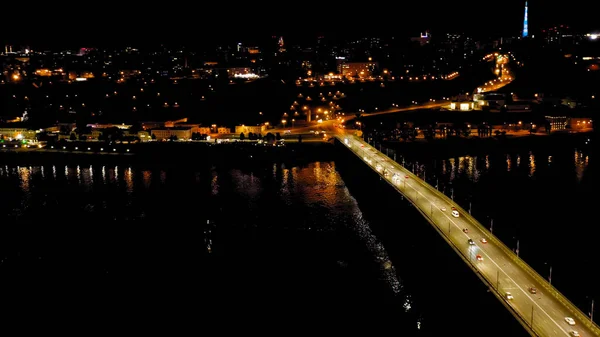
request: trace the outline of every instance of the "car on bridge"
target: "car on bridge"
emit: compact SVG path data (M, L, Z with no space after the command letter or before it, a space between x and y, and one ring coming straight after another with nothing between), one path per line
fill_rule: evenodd
M452 216L458 218L460 215L458 211L457 210L453 210L452 212Z
M481 238L481 242L484 244L488 243L486 242L488 241L484 238Z
M529 289L530 293L535 294L537 293L537 289L534 287L530 287Z
M442 211L446 211L446 207L443 206L439 209Z
M468 239L468 244L471 245L475 245L475 243L472 239Z
M469 232L468 228L463 228L463 230L461 230L465 233L468 233Z
M512 296L511 292L506 292L505 294L505 298L508 300L512 300L513 298L513 294Z
M477 262L478 261L483 261L483 257L482 256L478 254L479 255L476 255Z
M572 336L575 337L579 337L580 335L577 331L573 330L572 330L568 333Z
M574 319L570 317L565 317L565 321L570 325L572 326L577 324L576 323Z

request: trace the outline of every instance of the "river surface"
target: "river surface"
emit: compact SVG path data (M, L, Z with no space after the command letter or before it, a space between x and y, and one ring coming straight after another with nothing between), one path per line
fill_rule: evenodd
M0 190L4 196L0 205L1 241L0 271L3 297L19 302L23 297L38 303L40 298L73 302L85 301L85 308L108 306L115 310L132 300L132 308L140 311L140 303L161 303L157 312L177 311L252 321L269 316L294 322L323 319L334 326L339 324L333 317L346 320L359 316L369 325L373 318L395 317L394 326L404 326L404 330L415 330L415 320L409 312L410 300L382 244L373 234L356 201L348 191L333 162L317 161L288 166L284 163L263 163L251 168L212 167L189 169L181 167L167 169L93 165L0 166ZM191 311L183 310L184 303L195 303ZM269 323L272 328L283 324Z
M394 192L390 192L376 177L357 172L350 161L314 161L283 163L275 160L254 165L219 165L194 168L173 166L89 165L0 166L0 271L3 299L24 311L33 303L50 311L52 302L61 301L97 314L109 309L124 315L132 312L184 320L184 326L203 316L206 326L226 318L253 325L244 329L279 332L295 327L310 330L325 328L340 330L395 331L407 335L456 335L469 327L480 329L496 325L489 335L517 335L524 332L493 296L481 296L486 290L421 217ZM600 256L593 243L594 225L586 220L594 205L585 197L591 182L590 153L572 148L549 151L496 151L485 154L447 158L429 158L414 154L415 169L458 201L484 223L494 221L493 231L512 248L519 241L520 255L542 273L553 265L552 282L582 308L595 296L600 298L599 279L591 265Z

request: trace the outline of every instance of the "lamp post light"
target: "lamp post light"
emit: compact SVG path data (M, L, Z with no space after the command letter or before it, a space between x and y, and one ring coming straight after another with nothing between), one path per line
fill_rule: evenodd
M553 284L551 283L552 281L552 269L553 269L551 264L547 262L543 264L550 266L549 267L549 271L548 280L549 284Z

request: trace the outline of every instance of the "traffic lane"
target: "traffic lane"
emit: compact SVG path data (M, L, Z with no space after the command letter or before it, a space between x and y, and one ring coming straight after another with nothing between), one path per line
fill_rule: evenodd
M403 108L399 108L391 109L388 110L364 114L363 117L367 117L393 113L411 111L430 108L440 107L444 105L448 105L450 103L446 102L437 102L439 103L435 103L421 104L417 105Z
M546 320L545 314L554 323L567 332L573 330L572 326L568 325L563 318L573 316L569 310L565 307L551 294L547 293L545 289L538 283L536 279L524 271L517 265L510 263L512 259L498 246L489 242L486 244L478 244L483 253L493 258L493 261L517 284L522 295L528 299L527 303L531 303L531 305L540 306L543 314L541 318ZM474 230L480 233L479 237L487 237L486 233L480 231L478 227L472 224L469 219L464 218L464 226L471 226L469 230ZM533 294L528 290L531 286L537 288L537 294ZM582 324L583 330L578 332L583 335L587 329ZM517 294L513 293L516 299Z
M492 262L495 266L496 270L500 270L519 290L523 304L529 308L534 305L534 313L537 319L538 324L540 320L547 321L548 327L543 327L543 329L555 332L557 328L561 330L559 335L566 334L573 328L567 324L564 318L570 314L562 304L552 296L548 296L542 297L533 295L529 291L529 286L534 286L540 288L535 279L516 265L509 263L509 258L504 251L494 244L489 243L484 244L480 242L481 237L490 238L467 218L462 217L454 218L445 213L442 220L448 220L456 225L458 235L463 234L463 241L468 242L469 237L477 243L474 246L465 248L464 245L469 244L457 244L463 247L464 251L474 252L470 255L470 259L475 263L474 257L478 252L484 257L484 261L477 261L476 266L480 267L484 265L486 260ZM523 317L527 317L526 307L519 311ZM494 279L494 275L488 273L487 277L490 282ZM462 228L467 228L471 231L469 234L462 232ZM535 312L537 306L540 312ZM413 189L418 186L410 185ZM512 296L518 296L516 292ZM476 232L478 235L471 235ZM433 193L431 197L436 196ZM533 323L536 324L535 318Z
M462 222L463 228L471 228L472 232L474 229L481 234L477 240L483 237L487 237L475 224L471 223L469 219L461 218L455 218L455 221L446 214L443 216L443 220L447 220L451 223L453 223L457 230L455 232L464 239L464 243L454 242L458 246L462 246L462 251L469 251L469 259L473 262L475 267L479 270L483 264L477 264L476 257L477 253L480 252L485 255L490 254L478 244L472 246L468 244L468 239L473 237L462 231L461 226L456 222ZM526 290L518 284L527 284L529 281L527 277L522 277L523 271L511 264L507 264L503 269L500 265L496 265L497 270L502 271L511 281L525 296L521 297L522 301L520 300L514 302L522 302L526 306L534 305L533 300ZM406 194L410 188L416 192L423 195L420 201L422 210L425 210L427 205L431 205L436 204L429 201L432 199L441 199L427 188L416 182L418 185L410 183L409 184L408 188L404 189ZM567 331L561 328L557 321L552 318L552 315L543 308L539 307L543 314L538 320L547 321L547 323L541 327L545 329L546 325L550 326L551 331L556 331L553 327L553 325L561 329L561 333L569 335ZM369 156L371 160L384 163L388 160L379 154L373 154ZM504 251L498 248L497 256L501 256L505 255ZM492 275L485 275L488 280L492 280ZM518 310L523 317L525 317L523 310ZM488 255L488 260L494 263L494 260ZM425 195L426 194L429 196L429 200ZM516 269L514 273L511 269ZM495 246L496 245L491 245L488 247ZM489 244L483 244L487 246ZM514 278L520 278L517 280ZM534 319L534 325L536 322ZM417 197L417 202L419 201Z
M486 268L491 262L494 263L493 258L485 253L482 246L488 244L478 244L470 245L468 242L469 238L475 240L472 235L463 232L461 228L468 228L469 224L460 224L459 218L453 219L446 214L438 213L438 216L433 216L434 222L438 221L439 228L442 222L447 221L449 225L448 229L440 228L440 230L447 232L448 236L453 243L464 255L477 270L492 284L493 276L489 269L493 269L505 275L511 272L498 266L493 266L493 268ZM559 336L568 335L567 331L560 329L560 325L541 307L542 315L536 321L534 318L534 324L538 325L537 330L542 330L553 333L548 334L553 335L557 329L560 330ZM532 307L531 299L528 299L524 288L519 286L519 281L510 275L506 275L510 283L520 290L519 292L525 294L525 296L520 296L518 300L513 302L513 307L522 317L526 317L527 310ZM429 204L425 197L420 198L422 199L416 201L422 209ZM477 255L483 255L484 261L477 261ZM416 186L408 186L405 190L409 190ZM514 292L514 296L519 296L518 292ZM540 324L540 320L545 323ZM413 193L409 192L409 196Z
M527 317L527 311L532 306L537 307L541 312L539 319L546 321L547 325L541 325L542 330L556 331L556 327L560 329L562 334L558 335L568 335L568 328L564 318L560 316L562 312L559 307L553 304L547 308L535 302L528 290L524 285L532 281L522 270L512 264L501 265L497 263L505 253L499 249L495 252L490 252L489 247L495 247L495 245L489 243L483 244L480 240L481 236L477 237L471 234L474 227L471 222L463 217L455 218L447 214L442 214L442 221L447 221L455 226L456 230L454 236L450 230L450 237L454 242L457 247L461 247L461 250L478 271L479 269L492 285L495 275L486 272L482 266L486 265L486 262L506 277L510 283L520 290L518 293L513 293L513 296L519 296L520 301L515 301L515 307L522 317ZM477 261L476 257L479 253L483 258L483 261ZM463 233L462 228L469 228L471 233ZM469 239L474 240L474 245L467 244ZM534 324L537 323L534 316Z

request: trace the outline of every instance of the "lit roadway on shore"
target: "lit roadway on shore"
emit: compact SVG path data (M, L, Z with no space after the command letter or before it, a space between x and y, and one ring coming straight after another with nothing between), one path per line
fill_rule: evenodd
M333 119L331 120L327 120L320 123L307 126L291 128L280 128L269 130L269 132L274 133L278 132L286 139L297 139L297 135L309 135L317 131L326 131L326 134L333 136L333 133L338 129L333 125L341 122L337 120ZM440 101L438 102L431 102L400 108L392 108L381 111L361 114L362 117L374 116L388 114L411 111L422 109L435 108L444 106L450 104L446 101ZM343 117L346 123L356 117L355 115L349 114ZM285 133L288 129L291 133ZM289 136L293 134L293 138Z
M361 138L339 129L334 136L408 199L422 214L446 241L489 288L492 292L519 321L532 336L600 336L600 329L591 319L582 312L483 226L449 198L385 155L366 143ZM570 325L568 317L574 320ZM467 297L459 299L469 301Z

